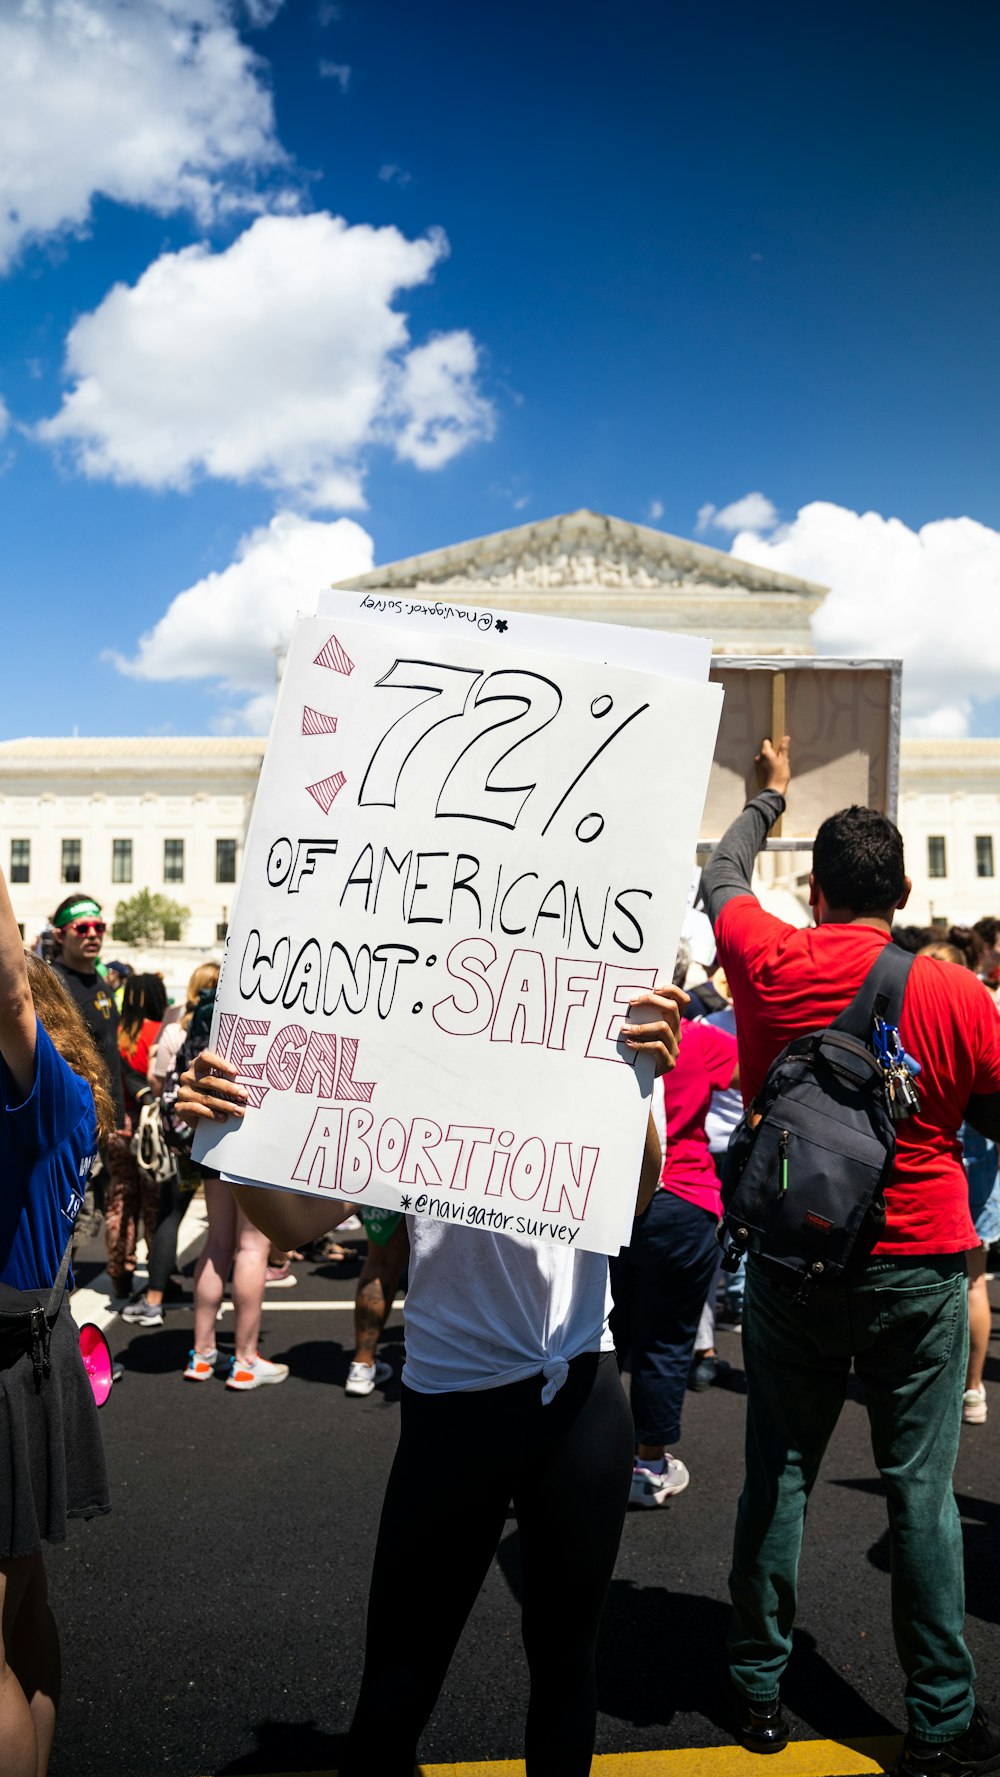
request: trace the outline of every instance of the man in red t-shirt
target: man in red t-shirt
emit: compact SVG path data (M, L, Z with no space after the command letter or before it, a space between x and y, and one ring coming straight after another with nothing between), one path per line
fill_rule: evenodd
M908 978L900 1026L901 1045L919 1064L919 1111L897 1127L896 1159L886 1195L886 1229L866 1262L799 1304L750 1256L743 1332L748 1394L746 1477L738 1511L730 1585L734 1609L728 1649L740 1739L754 1751L779 1751L788 1737L778 1690L791 1647L798 1561L808 1497L844 1400L851 1365L865 1393L874 1453L885 1487L892 1545L892 1612L897 1649L906 1677L907 1734L895 1777L962 1777L1000 1769L1000 1728L974 1703L972 1662L963 1638L964 1600L962 1531L950 1483L958 1446L967 1346L966 1255L976 1244L957 1132L964 1118L995 1140L1000 1131L1000 1020L987 992L973 975L918 956ZM824 821L815 839L809 897L817 925L802 931L765 912L751 890L752 865L784 803L790 773L788 737L776 749L765 740L760 757L767 784L731 826L703 872L703 892L736 1010L743 1101L751 1101L786 1043L830 1024L853 998L890 935L892 917L909 897L901 836L886 816L855 806Z

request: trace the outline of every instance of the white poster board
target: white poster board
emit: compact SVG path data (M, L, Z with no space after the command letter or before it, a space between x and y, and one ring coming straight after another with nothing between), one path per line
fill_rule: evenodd
M618 1251L630 1226L653 1074L617 1038L632 995L671 975L723 697L707 680L709 643L580 623L419 605L388 612L357 594L336 593L296 624L256 799L216 1006L213 1045L237 1065L250 1102L242 1124L201 1126L194 1155L234 1177L603 1252Z

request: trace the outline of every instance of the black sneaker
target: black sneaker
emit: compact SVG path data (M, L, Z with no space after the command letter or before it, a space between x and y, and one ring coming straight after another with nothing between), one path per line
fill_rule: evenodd
M1000 1726L981 1707L976 1706L969 1726L962 1734L943 1744L928 1743L910 1732L905 1738L902 1751L894 1768L893 1777L972 1777L1000 1771Z
M733 1689L736 1737L747 1751L764 1754L781 1752L788 1744L788 1725L782 1709L780 1697L764 1702L749 1699Z
M731 1372L732 1366L728 1361L714 1354L703 1356L690 1367L687 1388L695 1392L701 1392L721 1382Z

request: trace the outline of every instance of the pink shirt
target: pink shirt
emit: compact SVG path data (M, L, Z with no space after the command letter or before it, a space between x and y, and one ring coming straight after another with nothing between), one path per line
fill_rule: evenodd
M700 1020L684 1022L677 1067L662 1076L663 1100L666 1124L665 1158L659 1186L717 1216L721 1215L720 1187L704 1127L713 1091L730 1085L737 1062L737 1040L729 1033Z

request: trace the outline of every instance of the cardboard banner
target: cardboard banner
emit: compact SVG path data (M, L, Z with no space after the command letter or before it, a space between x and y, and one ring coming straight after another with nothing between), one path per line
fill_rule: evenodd
M837 810L858 803L895 817L898 788L901 670L899 661L822 658L750 658L720 657L713 660L711 677L725 689L725 703L701 830L702 843L715 843L760 785L753 759L764 736L791 734L793 771L786 811L769 844L809 846L821 821Z
M297 619L256 799L216 1006L213 1046L237 1065L250 1102L242 1124L199 1129L194 1156L236 1178L604 1252L617 1251L630 1230L653 1072L617 1039L631 996L671 974L723 697L707 682L708 642L438 605L386 611L358 594L328 595L321 616Z

